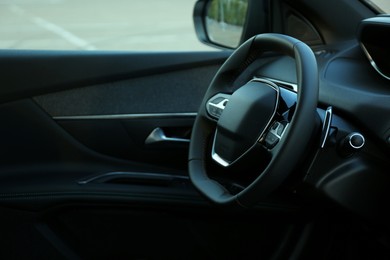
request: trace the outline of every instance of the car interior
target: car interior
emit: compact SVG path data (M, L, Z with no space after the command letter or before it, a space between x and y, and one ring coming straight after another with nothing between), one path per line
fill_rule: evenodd
M24 50L0 49L0 259L325 259L329 260L390 259L390 170L390 17L370 0L199 0L194 2L193 23L199 41L220 51L195 51L147 52L95 50Z

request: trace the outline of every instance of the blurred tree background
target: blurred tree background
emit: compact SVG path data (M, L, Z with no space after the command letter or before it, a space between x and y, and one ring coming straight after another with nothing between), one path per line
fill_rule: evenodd
M208 13L208 17L221 23L225 23L227 24L239 26L243 26L245 22L246 15L248 6L248 0L212 0L210 3Z

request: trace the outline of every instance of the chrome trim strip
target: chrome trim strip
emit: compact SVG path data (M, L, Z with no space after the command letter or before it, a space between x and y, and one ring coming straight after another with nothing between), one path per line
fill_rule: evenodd
M373 68L377 71L380 75L388 80L390 80L390 76L385 75L380 69L375 62L372 57L363 43L360 43L360 45L368 59Z
M227 167L233 164L241 158L257 145L256 144L261 142L264 135L271 125L276 114L279 106L280 92L278 85L277 85L271 81L261 78L255 78L250 81L256 81L264 83L268 85L277 92L276 102L274 110L266 126L253 146L252 146L240 156L232 162L228 162L219 156L215 151L215 144L216 138L218 131L216 130L213 141L213 143L211 155L213 159L223 167Z
M284 87L283 86L284 85L290 86L292 88L287 90L292 90L297 93L298 91L298 85L293 83L288 82L274 79L265 77L261 77L263 78L254 78L257 79L262 79L272 82L276 84L281 84L282 86L278 86L280 87Z
M53 116L52 118L55 120L108 120L129 119L138 119L159 118L181 117L196 117L198 113L154 113L156 114L151 113L149 114L127 114L105 115L87 115L65 116Z
M325 115L322 130L321 148L323 149L325 146L327 139L328 139L331 126L333 115L332 106L328 107L325 113Z
M365 144L365 139L363 135L359 133L353 133L349 138L348 143L349 141L349 143L352 148L357 150L362 148ZM362 140L362 144L358 146L355 146L352 142L352 138L355 136L359 136Z
M213 148L212 152L212 156L213 160L217 162L219 164L224 167L228 167L230 164L230 163L226 161L217 154L214 150L215 141L215 137L214 136Z

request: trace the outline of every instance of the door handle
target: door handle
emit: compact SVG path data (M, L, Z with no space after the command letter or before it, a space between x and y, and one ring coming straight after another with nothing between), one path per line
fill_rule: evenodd
M158 127L159 128L154 129L145 140L145 144L150 145L154 144L167 143L189 143L190 141L190 139L185 138L173 137L169 137L167 136L162 128Z

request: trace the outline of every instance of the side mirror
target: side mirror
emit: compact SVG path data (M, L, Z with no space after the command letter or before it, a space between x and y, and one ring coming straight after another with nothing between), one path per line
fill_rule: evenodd
M207 3L206 7L205 22L206 31L210 41L220 45L229 47L234 48L238 47L241 39L246 19L248 6L248 0L212 0Z
M268 0L198 0L195 5L194 12L194 19L195 29L199 40L205 44L224 49L233 49L237 47L246 40L256 34L266 32L268 28L267 20Z

